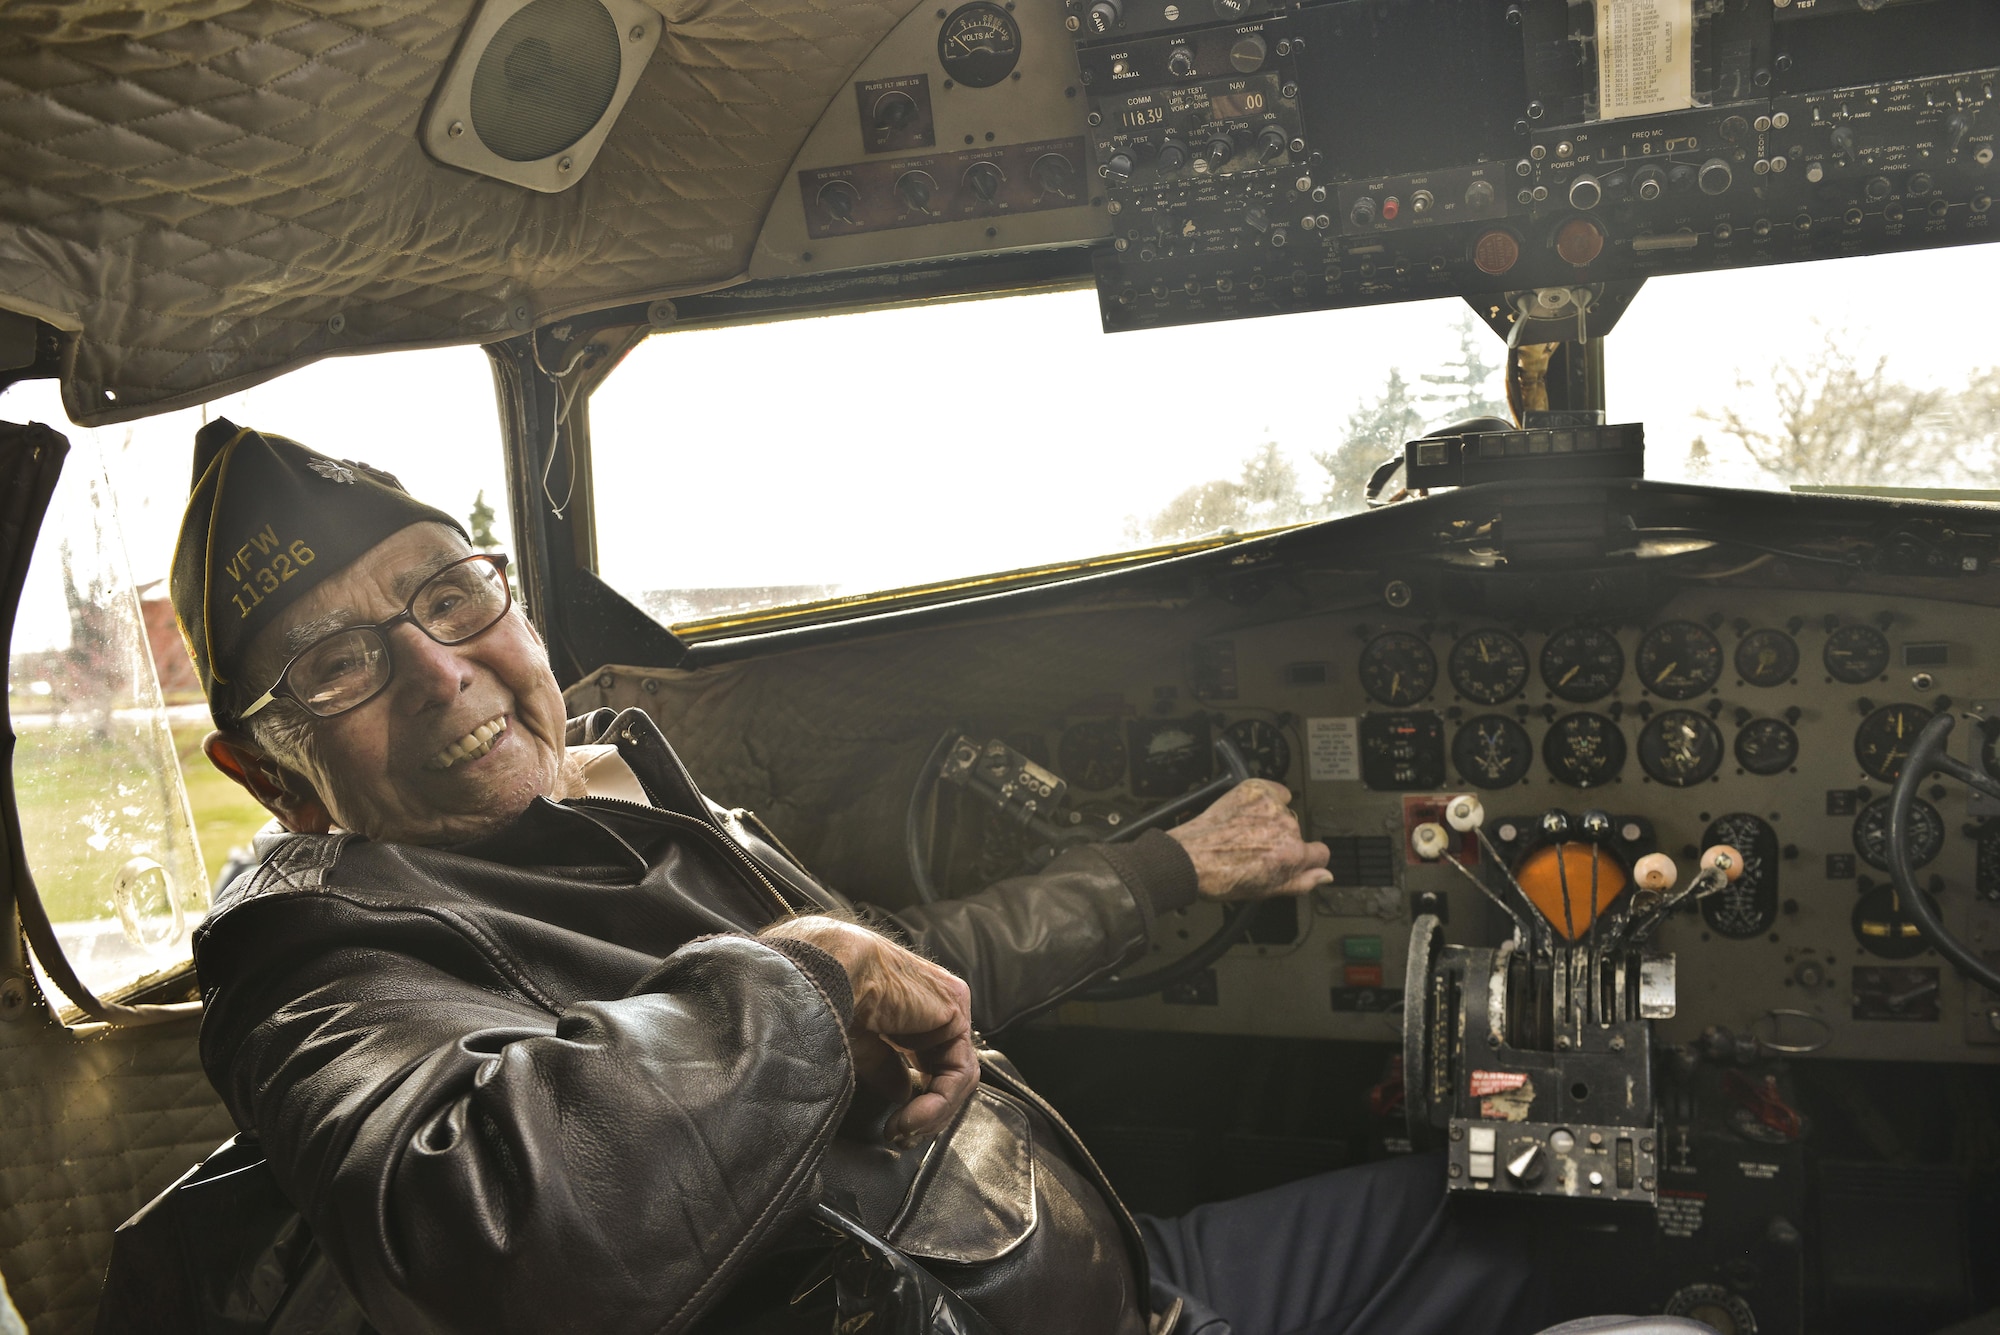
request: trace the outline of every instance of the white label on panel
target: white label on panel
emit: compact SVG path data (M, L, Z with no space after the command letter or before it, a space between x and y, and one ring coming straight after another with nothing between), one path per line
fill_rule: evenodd
M1693 0L1597 0L1597 11L1600 119L1606 120L1687 109L1693 105L1691 45Z
M1314 781L1357 781L1361 778L1358 739L1358 719L1351 717L1313 718L1307 720L1309 776Z

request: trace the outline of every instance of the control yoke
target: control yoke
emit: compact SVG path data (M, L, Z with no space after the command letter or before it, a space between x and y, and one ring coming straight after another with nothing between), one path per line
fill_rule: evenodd
M1965 977L2000 994L2000 970L1976 955L1948 932L1931 898L1917 885L1909 838L1912 811L1922 782L1932 772L1942 772L1983 793L2000 799L2000 782L1947 754L1946 744L1956 722L1950 711L1941 711L1920 730L1892 790L1886 840L1890 869L1901 905L1929 943Z

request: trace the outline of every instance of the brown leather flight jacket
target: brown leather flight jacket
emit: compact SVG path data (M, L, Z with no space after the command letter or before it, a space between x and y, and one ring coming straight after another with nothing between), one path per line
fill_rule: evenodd
M902 1151L881 1143L881 1113L854 1106L846 975L822 952L765 945L748 935L790 914L850 907L791 862L744 817L707 803L648 717L605 710L571 724L571 743L613 741L655 804L539 800L501 834L449 849L388 844L345 835L279 837L224 893L196 937L205 1068L239 1125L259 1133L272 1170L380 1331L664 1332L758 1325L735 1317L792 1296L737 1288L815 1200L847 1210L952 1286L1006 1335L1137 1335L1148 1327L1146 1259L1131 1220L1076 1137L998 1055L986 1054L980 1088L948 1132ZM1177 844L1157 832L1126 846L1071 849L1037 875L872 920L969 982L975 1026L992 1034L1145 951L1156 918L1195 899L1194 867Z

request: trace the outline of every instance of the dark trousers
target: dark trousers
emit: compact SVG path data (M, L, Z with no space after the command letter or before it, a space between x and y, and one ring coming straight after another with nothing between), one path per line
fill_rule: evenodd
M1547 1325L1548 1296L1536 1264L1531 1230L1515 1212L1488 1212L1486 1201L1446 1202L1444 1156L1425 1153L1335 1172L1233 1200L1205 1205L1175 1219L1140 1216L1156 1288L1186 1299L1192 1320L1184 1319L1175 1335L1529 1335Z

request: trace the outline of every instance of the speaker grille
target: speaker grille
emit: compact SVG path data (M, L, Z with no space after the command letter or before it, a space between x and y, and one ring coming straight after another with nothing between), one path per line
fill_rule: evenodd
M621 45L617 25L600 0L534 0L502 25L478 63L471 87L471 118L480 140L496 155L517 162L544 159L576 143L594 127L610 106L620 77Z

